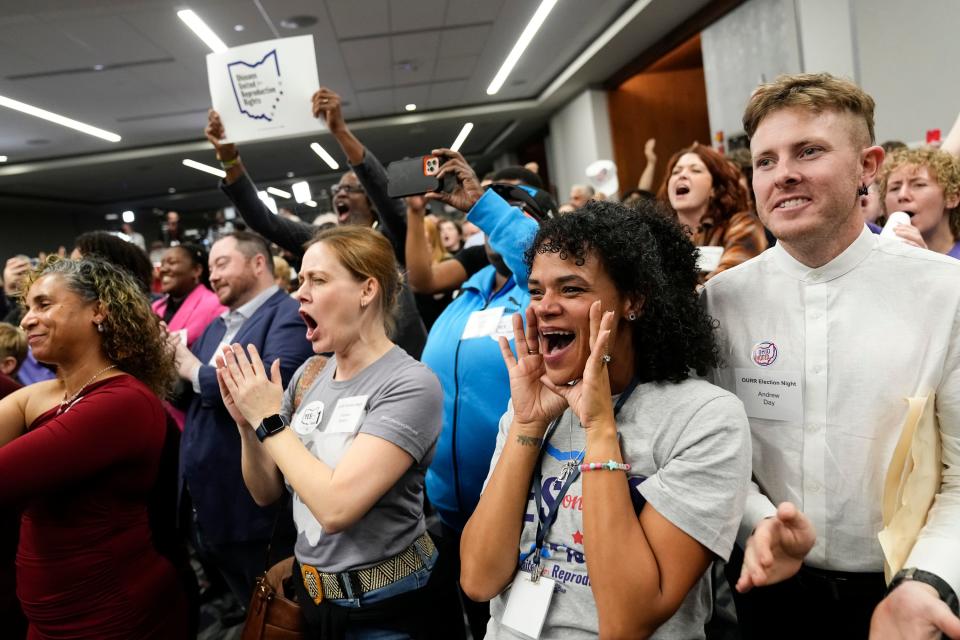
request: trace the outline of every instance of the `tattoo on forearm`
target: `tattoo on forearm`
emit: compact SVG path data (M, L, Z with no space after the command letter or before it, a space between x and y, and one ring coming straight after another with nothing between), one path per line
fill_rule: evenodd
M517 435L516 439L518 443L523 446L528 446L537 448L541 448L540 447L542 443L542 438L524 435Z

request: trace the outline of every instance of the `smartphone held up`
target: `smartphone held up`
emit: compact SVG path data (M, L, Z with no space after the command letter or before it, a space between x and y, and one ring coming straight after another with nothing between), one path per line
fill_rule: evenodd
M441 178L437 178L442 162L441 158L432 155L428 155L392 162L387 166L388 184L388 195L392 198L420 195L430 192L450 192L456 187L456 176L452 173L448 173Z

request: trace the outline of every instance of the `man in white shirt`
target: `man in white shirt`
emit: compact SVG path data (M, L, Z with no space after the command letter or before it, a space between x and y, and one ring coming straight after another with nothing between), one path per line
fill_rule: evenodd
M960 589L960 291L960 265L934 253L879 239L865 228L857 197L873 182L885 155L874 143L873 99L855 85L827 74L783 76L753 93L744 115L744 128L750 136L758 214L779 243L761 255L708 281L704 294L710 314L718 321L723 368L715 373L715 382L739 395L750 415L755 486L748 500L738 542L745 549L737 600L744 637L865 638L919 638L960 637L955 595ZM902 571L888 592L883 577L883 555L876 535L882 527L881 502L885 475L907 411L907 397L935 395L942 441L943 479L937 499Z

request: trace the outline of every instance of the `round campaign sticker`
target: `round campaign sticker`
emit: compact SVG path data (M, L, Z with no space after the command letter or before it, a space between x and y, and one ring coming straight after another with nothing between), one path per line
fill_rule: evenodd
M762 367L766 367L771 365L777 360L778 352L776 345L771 341L763 341L754 345L752 352L752 358L755 364Z
M294 421L294 428L297 433L302 435L306 435L317 429L323 417L324 405L322 401L314 401L309 403L296 414Z

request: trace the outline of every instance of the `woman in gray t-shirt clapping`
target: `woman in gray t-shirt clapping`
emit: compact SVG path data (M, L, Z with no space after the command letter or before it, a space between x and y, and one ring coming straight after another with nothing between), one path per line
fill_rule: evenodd
M542 224L528 252L530 301L525 329L518 314L514 318L516 357L503 337L499 341L510 375L511 406L501 420L497 444L484 492L464 531L461 543L461 587L470 598L493 601L486 639L533 637L571 639L605 637L702 639L711 604L709 566L715 557L726 558L732 549L742 515L750 474L750 434L743 406L733 394L689 375L693 370L703 375L718 362L711 323L696 297L695 248L678 225L649 203L635 211L611 202L590 202L583 209Z
M312 382L303 376L310 360L295 375L285 393L281 386L277 361L268 375L254 346L228 345L217 359L217 372L224 401L241 432L243 478L254 500L262 506L279 500L285 484L293 493L293 513L298 535L295 550L294 579L308 638L364 637L367 633L391 631L390 638L422 637L424 623L429 617L424 589L438 555L426 531L423 510L424 474L431 461L441 426L441 390L435 375L388 339L401 278L389 241L373 230L354 226L323 231L307 249L300 273L300 312L315 353L334 353Z

